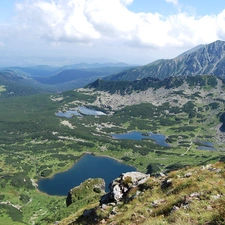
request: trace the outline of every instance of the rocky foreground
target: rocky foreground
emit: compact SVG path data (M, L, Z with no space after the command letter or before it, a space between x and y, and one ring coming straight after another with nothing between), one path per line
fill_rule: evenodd
M68 224L72 225L79 224L109 224L113 225L120 224L184 224L209 224L225 224L225 165L222 161L212 165L210 164L206 166L190 168L186 168L166 174L159 173L157 177L151 177L147 174L137 172L125 173L113 181L110 185L110 192L101 197L94 207L86 207L83 211L75 212L71 212L71 216L60 222L59 224Z

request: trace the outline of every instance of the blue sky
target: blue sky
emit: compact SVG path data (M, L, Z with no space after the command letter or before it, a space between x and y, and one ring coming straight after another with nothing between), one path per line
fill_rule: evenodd
M137 12L157 12L163 15L167 16L171 14L176 14L178 10L182 10L184 12L193 13L197 13L195 14L201 16L206 15L217 14L221 12L225 7L225 2L222 0L213 0L215 1L210 0L206 1L207 0L183 0L177 1L177 4L173 4L165 1L166 0L135 0L128 8L131 10Z
M14 0L8 0L6 1L0 1L0 9L1 11L0 16L0 20L2 21L10 19L13 15L14 7L14 5L16 1Z
M58 65L82 62L97 62L120 61L132 64L146 64L161 58L173 58L185 51L200 44L207 44L217 40L225 40L225 4L224 0L205 1L201 0L5 0L0 2L0 66L43 64Z

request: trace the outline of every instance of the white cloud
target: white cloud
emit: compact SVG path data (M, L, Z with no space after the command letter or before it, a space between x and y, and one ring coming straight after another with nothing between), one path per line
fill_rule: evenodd
M122 3L126 5L129 5L133 3L133 0L121 0Z
M149 47L149 48L170 46L181 47L186 45L191 46L208 43L217 39L225 38L225 10L218 15L198 17L192 16L185 13L180 13L166 17L156 13L136 13L129 11L126 5L131 4L133 0L53 0L49 1L43 0L28 0L24 3L17 4L18 15L17 19L19 26L23 31L23 33L29 33L36 37L41 37L53 42L84 43L93 45L98 41L110 45L114 44L141 47ZM177 5L178 0L165 0Z
M83 0L78 0L72 1L67 0L63 1L59 0L50 2L42 1L33 1L33 4L21 4L16 7L19 11L19 22L23 24L23 27L33 30L36 35L40 35L49 39L53 41L60 41L71 42L75 41L82 42L87 42L90 40L96 39L100 37L100 34L93 28L92 24L88 22L84 12L86 2Z
M174 3L172 4L176 5L178 4L178 0L164 0L169 3Z

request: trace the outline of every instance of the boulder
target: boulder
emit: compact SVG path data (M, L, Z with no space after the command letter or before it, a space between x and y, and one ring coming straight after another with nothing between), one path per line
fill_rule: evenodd
M139 186L139 185L143 184L149 179L150 175L139 172L128 172L120 175L119 178L118 178L114 180L110 183L109 188L110 192L103 196L102 197L100 201L100 204L106 204L112 202L118 202L124 200L125 197L128 192L132 189Z

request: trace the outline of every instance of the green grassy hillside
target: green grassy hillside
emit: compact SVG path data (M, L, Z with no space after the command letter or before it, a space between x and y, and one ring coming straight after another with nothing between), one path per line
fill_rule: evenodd
M6 98L1 94L0 99L0 186L1 190L0 199L0 224L52 224L56 221L61 221L71 213L70 207L66 208L66 197L49 196L37 190L36 184L39 179L45 177L50 177L56 173L67 170L84 154L88 152L93 154L109 156L127 164L136 167L138 171L155 174L189 166L203 165L219 161L224 161L225 156L224 151L224 133L220 131L221 123L221 116L224 112L224 91L223 82L219 79L215 79L215 86L208 83L209 77L205 76L203 80L208 82L200 85L199 80L192 84L185 82L181 85L177 85L172 88L166 88L162 85L158 88L152 88L141 91L133 91L128 94L121 95L117 93L111 94L107 92L93 91L93 89L81 89L53 95L35 95ZM164 147L156 144L151 140L120 140L112 139L110 134L117 133L124 133L136 130L144 133L149 132L165 134L171 147ZM106 116L74 116L70 118L58 117L54 114L60 111L65 111L69 109L77 109L80 105L106 112ZM213 142L215 150L211 151L197 149L202 141ZM80 204L78 211L83 209L87 206ZM5 87L1 86L3 92Z
M121 224L128 225L132 224L153 225L167 224L182 225L201 225L205 224L216 225L220 225L225 224L225 207L224 209L225 199L224 195L225 193L225 167L224 163L215 163L217 164L200 167L186 168L169 173L168 176L152 177L142 185L140 185L130 190L125 199L118 203L111 203L101 206L96 202L96 206L91 208L91 206L77 212L71 210L71 216L58 223L61 225L83 225L106 224Z

